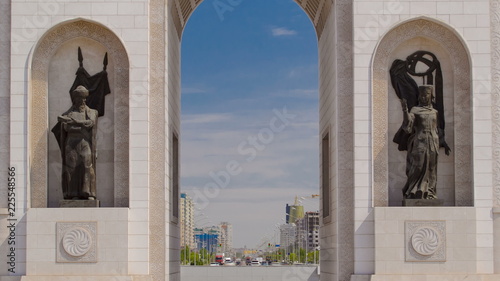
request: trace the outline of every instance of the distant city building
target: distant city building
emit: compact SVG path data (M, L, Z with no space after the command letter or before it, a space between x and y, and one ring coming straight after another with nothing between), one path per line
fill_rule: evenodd
M196 247L194 236L194 204L191 198L185 193L181 193L180 198L180 214L179 218L180 226L180 241L181 247L187 246L192 249Z
M198 228L194 228L194 234L196 246L198 250L202 249L206 249L209 253L215 253L220 252L220 240L221 232L219 226L209 226L211 227Z
M315 212L306 212L303 218L297 221L297 232L296 237L299 247L306 249L308 251L319 250L319 212L317 211Z
M289 219L290 221L290 205L286 204L286 208L285 212L286 216L286 224L289 224L290 223Z
M295 223L300 219L304 217L304 208L301 204L300 206L298 198L296 195L294 205L286 205L286 210L287 218L286 222L289 223Z
M294 244L296 240L296 225L293 223L289 224L284 224L280 226L280 246L283 250Z
M233 237L233 233L232 224L227 222L221 222L220 227L221 234L220 239L221 252L228 254L232 252L233 250L233 245L232 241Z

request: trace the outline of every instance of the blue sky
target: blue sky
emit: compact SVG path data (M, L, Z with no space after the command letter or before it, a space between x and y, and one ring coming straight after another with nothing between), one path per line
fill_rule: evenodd
M205 0L194 12L188 22L182 37L182 105L181 138L181 189L195 199L198 208L197 217L200 226L208 226L225 220L233 224L233 243L235 247L254 247L269 240L278 239L274 234L277 225L284 222L286 203L293 203L295 196L308 196L319 193L318 126L318 73L317 40L312 23L299 6L292 0ZM318 199L302 199L306 210L314 211L319 209Z

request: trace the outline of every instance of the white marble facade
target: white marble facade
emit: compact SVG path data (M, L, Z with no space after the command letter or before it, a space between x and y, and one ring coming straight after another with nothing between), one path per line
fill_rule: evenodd
M449 1L339 0L295 0L309 16L318 34L320 111L320 138L329 137L323 152L329 155L327 187L329 215L323 218L321 230L321 280L408 280L443 280L468 276L474 280L500 280L500 264L500 37L500 0ZM9 266L0 266L0 280L99 280L112 275L118 280L179 280L179 230L173 210L175 206L175 139L180 137L180 38L186 21L201 0L72 1L8 0L0 3L0 150L0 198L8 198L8 167L15 167L15 214L9 216L7 200L0 201L0 265L9 262L11 230L7 227L15 221L15 270L9 271ZM442 164L440 194L446 206L438 208L403 208L399 206L402 156L391 139L400 117L386 72L395 58L403 58L418 49L427 49L439 56L444 72L448 139L454 152ZM54 115L67 105L56 103L67 87L58 84L73 68L72 48L84 43L85 66L94 73L103 51L110 54L109 74L113 89L108 102L115 107L108 120L113 132L103 144L103 165L112 176L97 178L103 186L103 209L57 209L57 174L52 171L55 153L49 132ZM96 260L66 263L57 261L57 224L78 222L95 223ZM406 259L409 241L406 224L437 221L444 226L438 236L446 241L436 261L424 262ZM432 222L428 229L437 229Z

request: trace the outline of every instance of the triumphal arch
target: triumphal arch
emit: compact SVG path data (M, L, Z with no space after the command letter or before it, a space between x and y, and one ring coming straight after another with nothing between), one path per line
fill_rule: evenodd
M500 2L496 0L459 1L327 0L294 0L311 19L317 35L319 60L321 216L321 280L500 280ZM71 0L9 0L0 2L0 281L29 280L180 280L178 208L178 151L180 136L180 46L183 30L190 16L202 0L75 1ZM236 5L242 0L217 0L227 6Z

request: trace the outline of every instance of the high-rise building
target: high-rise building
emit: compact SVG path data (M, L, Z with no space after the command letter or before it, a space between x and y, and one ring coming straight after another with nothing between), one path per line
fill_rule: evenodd
M185 193L181 193L180 198L180 215L179 217L181 237L180 238L181 242L181 247L187 246L192 249L196 247L194 235L194 204L191 198Z
M233 246L232 239L233 233L232 224L228 222L221 222L220 225L220 230L221 234L220 238L221 238L219 242L221 247L221 252L228 254L232 252Z
M217 226L210 226L212 227L196 228L194 230L194 235L196 246L198 250L202 249L206 249L208 252L213 253L219 252L220 228Z
M304 217L304 208L301 204L300 206L298 198L296 195L294 205L286 205L286 222L289 223L296 223L296 221Z
M296 236L299 247L303 247L306 251L319 250L319 212L317 211L315 212L306 212L303 218L297 221L297 232Z
M296 240L296 225L293 223L289 224L284 224L280 226L280 246L282 249L286 249L294 244Z

